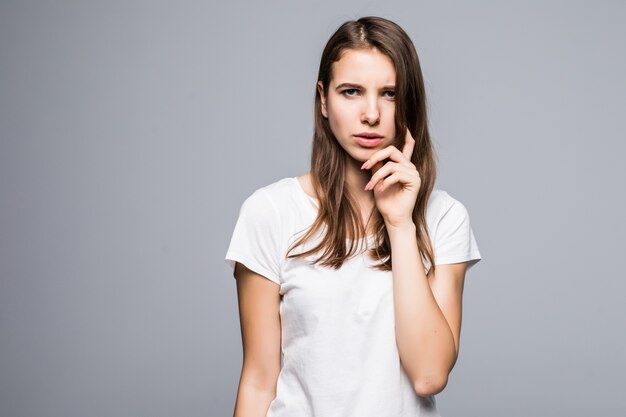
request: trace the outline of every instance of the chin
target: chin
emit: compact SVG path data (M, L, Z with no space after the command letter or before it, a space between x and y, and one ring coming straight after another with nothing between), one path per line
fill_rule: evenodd
M348 157L352 160L359 162L362 164L363 163L370 158L370 156L374 153L375 149L371 150L362 149L358 151L353 153L346 153Z

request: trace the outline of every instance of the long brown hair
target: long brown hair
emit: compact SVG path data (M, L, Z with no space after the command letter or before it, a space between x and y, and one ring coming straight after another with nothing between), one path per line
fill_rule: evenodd
M425 89L419 61L414 45L403 29L394 22L380 17L370 16L343 23L330 38L323 51L317 79L323 83L323 92L327 94L332 75L332 64L340 59L343 52L349 49L375 49L389 57L395 65L396 76L395 97L395 120L396 136L392 144L401 150L404 145L406 128L416 141L411 160L421 176L421 185L413 212L413 220L416 226L418 246L421 254L426 257L434 271L434 255L426 225L425 214L427 203L436 179L436 163L428 129ZM358 241L365 236L366 228L363 224L356 201L345 184L345 170L347 154L339 144L330 128L328 120L322 116L320 92L316 89L314 113L315 124L311 160L311 178L319 203L319 210L314 222L305 234L292 245L287 253L289 258L306 256L324 250L314 262L337 269L350 257L356 253ZM382 216L375 208L368 221L374 221L374 247L367 252L370 257L381 262L373 267L385 271L391 271L391 246ZM326 225L326 231L318 245L302 253L289 255L291 251L308 240ZM350 243L346 249L347 239Z

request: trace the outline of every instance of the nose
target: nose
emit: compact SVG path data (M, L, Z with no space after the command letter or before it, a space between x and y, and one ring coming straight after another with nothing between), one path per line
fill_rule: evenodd
M361 118L362 122L368 123L370 125L374 125L380 121L380 114L378 102L378 98L375 96L371 96L366 100Z

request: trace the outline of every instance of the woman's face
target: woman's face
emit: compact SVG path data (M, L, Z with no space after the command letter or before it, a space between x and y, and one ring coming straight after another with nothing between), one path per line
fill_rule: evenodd
M396 74L393 62L389 57L374 49L349 49L344 52L340 60L333 63L332 70L332 77L325 97L321 80L317 85L321 98L321 107L322 115L329 120L330 128L341 146L353 159L362 162L366 160L375 152L392 144L395 136L395 84ZM367 140L360 136L365 134L378 135L379 139Z

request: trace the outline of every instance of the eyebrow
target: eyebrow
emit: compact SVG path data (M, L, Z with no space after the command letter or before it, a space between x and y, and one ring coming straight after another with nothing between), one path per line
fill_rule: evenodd
M352 83L342 83L337 86L336 89L337 90L341 88L347 88L345 87L352 88L364 88L361 85ZM389 89L393 90L395 89L395 85L386 85L388 86L384 86L380 89L388 90Z

